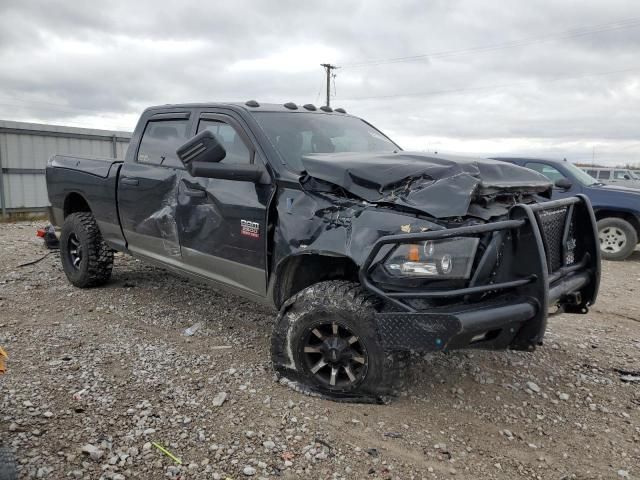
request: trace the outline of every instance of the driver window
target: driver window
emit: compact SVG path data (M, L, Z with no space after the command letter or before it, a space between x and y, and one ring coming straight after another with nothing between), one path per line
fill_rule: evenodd
M535 162L525 163L525 167L529 168L538 172L547 177L550 181L554 183L558 180L566 177L559 171L555 168L549 165L541 163Z
M225 149L226 155L221 163L247 164L251 163L251 153L238 132L229 124L221 121L213 120L200 120L198 128L198 133L207 130L211 131Z

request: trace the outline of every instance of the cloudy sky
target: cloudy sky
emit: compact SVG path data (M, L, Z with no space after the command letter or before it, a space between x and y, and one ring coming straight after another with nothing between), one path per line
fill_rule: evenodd
M253 98L263 102L323 103L324 99L324 73L320 63L338 64L331 102L371 121L408 149L488 155L513 154L547 156L605 163L640 162L640 3L636 0L564 0L505 2L501 0L360 1L326 0L319 2L292 0L252 1L145 1L1 0L0 9L0 118L131 131L142 108L156 104L197 101L242 101Z

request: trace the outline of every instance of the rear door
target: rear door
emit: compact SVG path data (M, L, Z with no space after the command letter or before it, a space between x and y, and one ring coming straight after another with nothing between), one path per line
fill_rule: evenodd
M181 164L174 151L190 137L191 123L189 112L177 112L152 115L146 125L137 151L132 162L125 162L121 170L118 189L118 200L122 226L129 250L134 253L160 260L164 263L179 264L181 260L180 248L176 220L177 190L181 171Z
M267 278L266 274L267 206L273 186L253 182L193 177L185 170L180 181L178 199L177 218L182 256L185 267L193 272L211 279L259 296L266 296ZM196 133L209 129L224 147L227 153L221 163L238 164L264 163L253 139L241 120L230 113L212 111L201 113L197 119Z

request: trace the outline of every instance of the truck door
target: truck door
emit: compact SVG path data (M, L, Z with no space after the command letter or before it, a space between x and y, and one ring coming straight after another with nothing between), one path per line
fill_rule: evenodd
M182 165L175 152L189 137L191 125L188 112L175 114L158 114L151 117L145 127L137 152L133 157L133 161L125 162L121 169L118 190L118 202L121 222L125 238L130 251L165 263L181 264L180 247L175 216L177 200L177 188Z
M253 182L193 177L185 170L182 175L178 191L177 220L182 256L185 267L194 273L259 296L266 296L267 281L266 272L267 206L273 185L261 185ZM197 134L208 128L225 147L226 156L221 163L248 164L261 161L253 142L240 122L229 115L217 113L202 113L198 119Z

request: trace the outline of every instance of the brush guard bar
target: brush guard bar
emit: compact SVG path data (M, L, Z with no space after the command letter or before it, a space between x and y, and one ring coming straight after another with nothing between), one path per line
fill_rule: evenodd
M390 308L376 315L384 343L393 348L406 347L417 350L425 350L423 342L434 342L428 350L471 346L465 341L497 328L509 326L511 336L503 332L484 345L493 348L511 347L530 350L541 342L546 327L549 307L557 305L559 311L570 313L586 313L596 299L600 280L600 255L595 217L588 198L583 195L531 205L517 204L510 209L508 219L491 223L434 231L386 236L377 240L359 272L360 282L365 288L384 300ZM393 248L380 255L385 246L457 237L490 235L490 241L477 262L471 277L463 288L445 289L427 286L423 288L391 289L376 283L372 277L373 270L385 261ZM450 305L421 311L411 299L441 299L451 300ZM392 338L385 342L384 329Z

